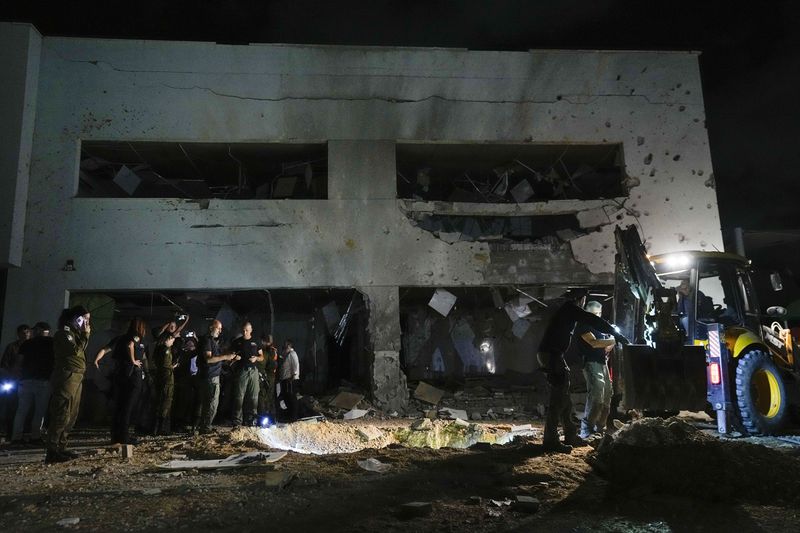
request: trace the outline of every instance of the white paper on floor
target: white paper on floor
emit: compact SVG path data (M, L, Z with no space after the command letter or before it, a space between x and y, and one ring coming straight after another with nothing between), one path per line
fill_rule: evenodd
M256 451L232 455L223 459L199 460L174 460L158 465L158 468L169 470L204 469L213 469L243 467L257 463L272 463L278 461L287 455L287 452L260 452Z

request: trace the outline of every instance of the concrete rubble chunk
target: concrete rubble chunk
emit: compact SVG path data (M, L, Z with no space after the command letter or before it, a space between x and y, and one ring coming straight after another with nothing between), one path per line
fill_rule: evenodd
M482 414L478 411L474 411L470 413L470 419L473 420L482 420Z
M426 410L424 413L425 418L430 420L437 419L438 417L438 412L435 408L430 410Z
M443 418L467 420L469 419L466 411L464 410L449 408L443 408L439 410L440 417L443 413Z
M337 394L329 403L331 406L343 409L353 409L364 397L364 395L344 391Z
M418 399L431 404L435 405L439 403L444 395L444 391L421 381L415 390L414 394L414 398Z
M80 521L80 517L72 517L68 518L65 518L61 520L59 520L56 524L60 527L69 527L77 525Z
M121 453L122 457L128 459L133 457L134 451L134 446L129 444L128 444L121 446Z
M278 470L268 471L264 473L264 485L267 490L280 491L287 487L291 482L294 476L290 473Z
M343 415L343 419L348 420L352 420L364 417L369 411L360 409L352 409Z
M357 460L358 466L365 470L372 472L381 473L386 473L391 469L391 465L382 462L375 458L369 458L365 460Z
M430 515L432 511L432 502L410 502L401 505L399 509L400 518L413 518L424 517Z
M361 438L367 441L370 441L381 438L383 436L383 432L375 426L371 426L358 427L357 432Z
M148 488L150 489L146 489L142 490L142 494L145 495L156 495L161 494L162 490L158 488Z
M431 420L427 418L423 418L414 422L411 426L411 429L415 431L425 431L433 429L433 424Z
M540 503L538 499L530 496L521 495L517 495L512 505L512 509L516 511L532 514L538 512L540 507Z

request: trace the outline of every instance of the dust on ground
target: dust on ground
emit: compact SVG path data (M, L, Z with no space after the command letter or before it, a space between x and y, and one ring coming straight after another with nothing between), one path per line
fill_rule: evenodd
M263 531L268 530L317 531L480 531L654 531L717 530L757 531L800 530L795 497L765 501L763 495L771 489L741 492L735 502L718 492L711 498L702 497L700 489L687 492L686 483L654 483L653 479L669 478L668 469L659 467L669 453L681 449L685 461L695 463L691 449L714 453L700 431L683 431L674 442L665 440L676 430L669 422L658 424L644 420L625 428L596 452L590 447L577 448L571 455L544 454L539 437L519 437L505 447L482 442L469 448L411 448L395 442L349 453L318 455L291 452L279 462L225 470L167 472L157 466L174 458L209 459L268 447L255 433L223 430L214 435L199 437L178 436L151 438L136 446L132 459L123 459L116 450L105 447L106 433L81 430L75 442L86 455L70 463L44 466L41 450L13 451L0 460L0 531L52 531L63 518L81 519L68 529L92 531L211 530ZM718 440L721 466L734 468L756 457L779 466L790 474L784 477L773 468L758 480L763 484L774 474L775 491L788 491L799 461L795 456L771 450L779 456L757 456L764 451L740 450ZM317 426L323 434L353 443L353 424L334 422ZM418 518L402 519L399 506L412 501L432 502L431 514ZM420 421L398 420L373 424L386 436L396 437ZM529 513L509 504L519 496L533 496L542 503L537 513ZM392 466L386 474L362 470L356 462L370 458ZM488 433L511 429L510 425L485 428ZM658 458L648 461L636 457L648 455ZM638 433L648 433L648 438L635 438Z

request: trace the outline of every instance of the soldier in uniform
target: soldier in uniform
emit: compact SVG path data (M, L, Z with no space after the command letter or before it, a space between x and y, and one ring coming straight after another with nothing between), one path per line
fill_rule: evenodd
M156 417L153 432L154 436L160 434L168 436L171 432L170 421L174 388L174 377L173 370L177 367L177 363L173 362L172 348L176 338L171 332L164 332L158 340L154 353L156 402Z
M231 347L233 352L242 358L237 363L234 376L235 390L233 410L233 424L234 428L241 425L243 420L243 407L246 407L245 421L251 425L256 413L260 388L259 372L257 364L264 361L264 355L258 339L252 337L252 326L251 322L244 322L242 329L242 336L234 340Z
M79 455L66 449L69 434L76 421L80 404L83 378L86 370L85 351L91 331L89 311L82 306L75 306L62 312L59 322L59 329L54 336L54 369L51 378L51 394L49 406L49 421L47 438L45 463L54 463L67 461L75 458Z

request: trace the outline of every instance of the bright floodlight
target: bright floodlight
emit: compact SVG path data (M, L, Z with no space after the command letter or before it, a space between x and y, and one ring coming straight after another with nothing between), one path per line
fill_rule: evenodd
M689 266L691 262L691 257L686 254L679 254L668 257L666 261L667 267L671 269L681 268L685 268Z
M0 389L4 392L8 392L12 390L14 388L14 384L11 382L3 382L1 386L0 384Z
M480 344L480 349L481 353L487 353L491 350L491 344L487 339Z

